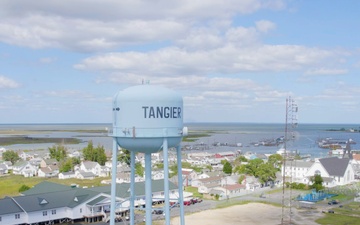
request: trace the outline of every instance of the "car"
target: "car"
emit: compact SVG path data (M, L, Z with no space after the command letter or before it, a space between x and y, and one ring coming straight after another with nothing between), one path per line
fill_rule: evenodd
M184 205L186 206L190 206L192 203L190 200L188 201L184 201Z
M332 200L328 202L328 205L334 205L340 203L336 200Z
M328 213L330 213L334 214L334 211L332 210L328 210Z
M163 214L164 213L162 209L155 209L154 211L153 209L153 214Z

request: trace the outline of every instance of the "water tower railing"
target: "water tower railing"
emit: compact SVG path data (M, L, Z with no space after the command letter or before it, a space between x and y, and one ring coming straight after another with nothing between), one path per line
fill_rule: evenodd
M108 131L108 135L110 136L117 137L130 137L128 138L137 137L143 138L170 137L180 137L182 136L183 128L177 127L152 128L144 127L114 127Z

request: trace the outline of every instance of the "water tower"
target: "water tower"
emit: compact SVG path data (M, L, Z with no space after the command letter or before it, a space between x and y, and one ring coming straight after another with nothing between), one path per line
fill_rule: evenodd
M145 84L131 87L118 92L114 97L113 102L113 147L111 199L111 212L110 222L114 224L116 204L115 206L117 156L118 146L125 149L129 150L131 154L130 207L130 224L135 225L134 215L135 187L135 153L140 152L145 154L145 209L146 213L145 220L147 225L152 225L152 220L151 154L163 150L164 164L164 195L165 205L164 210L166 225L170 224L169 180L168 157L168 149L175 146L177 150L178 180L178 184L181 225L184 225L184 213L181 164L181 152L180 143L183 136L187 134L187 129L183 127L183 100L181 96L172 90L163 87Z

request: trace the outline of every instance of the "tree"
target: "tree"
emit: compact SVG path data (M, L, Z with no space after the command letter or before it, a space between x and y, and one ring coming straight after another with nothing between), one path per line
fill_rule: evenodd
M82 149L83 153L84 160L92 161L97 162L101 165L105 165L105 163L107 159L104 147L99 145L95 148L94 149L92 141L89 141L88 146Z
M245 170L246 174L247 174L257 177L257 171L261 164L264 164L264 161L262 159L256 158L251 160L250 160L248 164L245 165Z
M248 162L248 160L245 156L241 155L237 157L234 161L234 165L241 165L242 162Z
M283 161L283 157L279 154L273 154L271 155L270 155L268 159L268 163L272 164L275 168L279 168L280 170Z
M56 159L59 162L64 159L66 158L67 154L67 148L66 150L65 146L61 145L56 145L56 146L54 145L53 147L49 147L48 149L50 154L50 158Z
M242 184L242 183L246 178L247 177L243 174L241 175L240 175L238 180L238 184Z
M59 169L60 172L66 172L73 171L75 165L80 164L80 160L78 158L72 157L73 158L69 158L61 162Z
M237 167L236 165L233 171L233 172L238 174L242 174L246 173L246 165L237 165Z
M316 174L315 173L314 177L311 177L311 181L314 183L311 185L311 188L315 188L317 192L318 191L324 189L323 184L322 186L323 182L323 178L320 176L322 175Z
M125 149L122 149L119 153L117 159L118 161L122 163L126 163L129 167L130 165L130 161L131 163L130 159L131 155L129 150Z
M205 168L207 168L211 173L213 169L213 168L210 164L206 165Z
M30 189L30 187L24 184L19 188L18 192L19 190L20 193Z
M232 173L232 164L231 166L230 162L226 161L224 164L223 168L223 172L226 174L231 175Z
M8 150L2 153L2 157L4 161L9 161L13 164L15 164L20 158L17 152L16 152L12 150Z
M91 161L96 161L94 160L95 156L94 150L93 143L92 141L89 141L87 147L83 148L82 152L83 154L84 160Z
M265 183L269 181L272 181L276 179L276 172L279 170L273 166L273 164L268 163L264 163L260 165L256 173L256 177L259 178L259 179L261 183Z
M141 163L137 162L136 164L135 162L135 173L140 176L143 177L144 175L144 167L142 167Z

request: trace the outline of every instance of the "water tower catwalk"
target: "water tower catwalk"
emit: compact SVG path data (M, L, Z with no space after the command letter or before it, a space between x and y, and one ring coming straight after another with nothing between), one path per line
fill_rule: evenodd
M181 225L184 225L184 213L181 164L181 149L180 144L183 136L187 134L187 129L183 127L183 98L175 92L166 88L146 84L131 87L118 92L114 97L113 102L113 136L112 173L111 200L111 211L110 220L112 225L115 223L115 213L117 209L116 196L117 151L119 146L130 151L131 157L130 200L130 224L135 225L135 219L134 212L136 195L135 190L135 153L145 153L145 221L147 225L152 225L152 193L151 154L163 150L164 166L164 212L166 225L170 225L170 208L169 185L168 149L174 147L177 149L178 187Z

